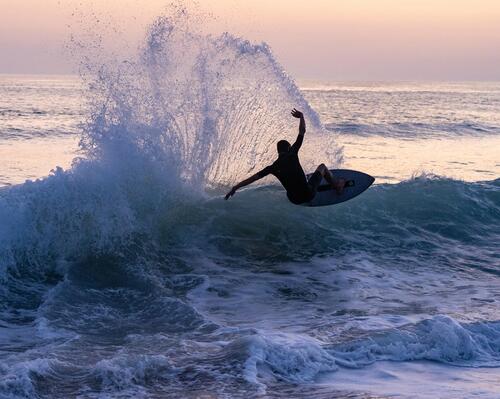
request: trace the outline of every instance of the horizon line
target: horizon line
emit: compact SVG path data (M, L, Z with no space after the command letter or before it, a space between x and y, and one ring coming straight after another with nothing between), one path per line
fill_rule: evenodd
M411 79L353 79L329 78L296 77L289 75L297 84L300 81L304 82L317 83L327 82L330 83L500 83L500 79L483 79L485 80L477 79L421 79L417 78ZM26 73L4 72L0 71L0 76L36 77L34 76L43 77L57 77L80 78L81 76L76 73L60 73L54 72L32 73Z

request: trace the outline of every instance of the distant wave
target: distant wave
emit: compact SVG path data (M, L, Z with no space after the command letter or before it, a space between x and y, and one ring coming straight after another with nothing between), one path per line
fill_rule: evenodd
M375 136L390 137L408 139L415 139L433 137L457 137L470 136L493 135L500 134L500 126L487 125L471 122L433 124L435 123L407 123L395 122L386 124L367 124L345 123L329 123L325 124L325 128L331 132L340 133L344 133L362 136Z

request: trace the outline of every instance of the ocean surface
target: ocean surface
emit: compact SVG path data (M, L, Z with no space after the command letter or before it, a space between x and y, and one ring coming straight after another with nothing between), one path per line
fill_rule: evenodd
M165 19L153 24L138 57L126 63L96 60L80 76L0 76L0 398L500 398L500 82L414 83L294 81L274 58L270 49L231 35L209 36L191 34L186 26ZM336 206L310 209L289 204L282 189L271 178L238 192L229 202L222 199L229 187L267 165L275 156L275 143L283 137L293 141L299 125L288 113L293 106L305 112L308 130L300 156L307 172L320 163L361 170L376 177L376 184L356 199Z

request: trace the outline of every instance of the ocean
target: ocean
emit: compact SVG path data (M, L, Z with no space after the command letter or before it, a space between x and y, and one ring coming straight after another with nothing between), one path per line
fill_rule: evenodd
M0 76L0 398L499 398L500 388L500 82L333 82L292 79L274 58L270 47L230 35L206 36L193 34L166 19L153 24L138 57L126 63L99 60L84 65L82 76ZM305 112L308 130L300 155L307 172L320 163L363 171L376 177L375 186L351 201L333 207L309 208L291 205L276 181L269 177L223 201L230 186L264 167L276 157L275 144L280 138L295 139L299 123L288 114L295 107Z

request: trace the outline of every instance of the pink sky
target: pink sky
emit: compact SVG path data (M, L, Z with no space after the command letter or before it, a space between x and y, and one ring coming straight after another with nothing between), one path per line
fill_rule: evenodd
M273 49L278 59L289 73L294 77L339 80L500 80L500 0L310 0L306 2L295 0L211 0L203 0L202 7L216 16L218 27L254 41L266 41ZM143 37L146 24L159 14L167 2L162 0L0 0L0 73L72 73L71 66L61 49L70 32L78 36L80 32L71 14L77 8L85 13L91 11L106 18L111 15L124 25L130 41L137 41Z

